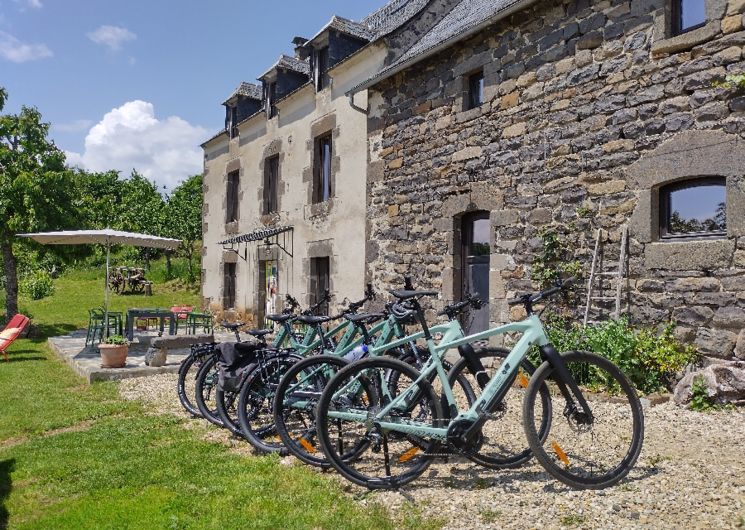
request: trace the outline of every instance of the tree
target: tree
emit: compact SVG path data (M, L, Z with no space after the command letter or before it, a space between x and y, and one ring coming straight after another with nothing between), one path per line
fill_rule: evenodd
M14 236L20 232L58 229L75 222L74 208L75 183L71 171L65 167L65 155L47 137L50 124L42 122L41 114L36 108L23 106L19 114L0 115L0 205L0 245L2 252L6 278L6 305L7 317L18 312L18 284L17 263L13 248ZM0 88L0 113L8 96L5 89Z
M165 217L165 202L158 190L156 185L137 172L133 170L130 178L124 181L121 188L122 197L119 212L118 228L127 231L145 233L162 237ZM153 251L149 248L140 248L139 252L141 257L145 262L145 266L149 268L149 260Z
M194 175L175 188L167 203L166 213L165 234L170 237L182 239L181 249L188 261L189 282L194 282L195 278L193 263L196 242L202 239L203 180L202 175Z

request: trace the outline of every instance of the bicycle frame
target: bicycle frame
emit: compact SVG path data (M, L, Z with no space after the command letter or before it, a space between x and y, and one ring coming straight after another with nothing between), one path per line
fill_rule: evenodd
M379 355L391 348L393 343L389 341L394 336L402 337L404 334L400 324L392 317L379 322L367 332L368 337L378 335L374 343L369 349L371 356ZM346 332L345 338L350 335L345 345L344 337L338 347L330 354L341 357L365 341L365 336L360 336L353 340L355 336L360 335L358 326L353 325L351 329ZM294 392L305 383L321 371L324 367L317 367L293 385L288 391ZM296 408L302 408L308 405L306 401L296 401L292 406Z
M488 405L515 376L521 362L527 355L532 345L544 346L549 344L544 327L537 315L529 315L524 321L501 326L464 337L460 323L456 320L430 328L430 333L443 333L442 339L436 344L432 338L427 339L427 345L431 355L429 360L422 369L418 378L408 387L377 413L372 420L381 429L419 436L424 436L439 439L447 439L448 427L433 427L424 423L400 419L395 422L386 421L382 419L394 408L406 410L410 399L418 395L421 384L428 384L429 377L435 372L441 383L449 407L458 413L451 421L467 420L476 421L488 409ZM503 367L488 383L468 410L459 412L442 363L442 356L450 349L494 336L512 332L522 333L520 338L503 362ZM331 418L362 422L370 421L367 411L363 413L336 411L329 410L327 415ZM379 347L391 348L408 341L423 338L426 332L422 331ZM349 386L345 385L340 392Z

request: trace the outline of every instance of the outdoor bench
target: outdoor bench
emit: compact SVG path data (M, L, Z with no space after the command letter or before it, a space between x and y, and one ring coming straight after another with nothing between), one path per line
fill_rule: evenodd
M166 364L167 354L169 349L177 349L186 348L195 344L215 342L213 334L201 334L195 335L177 336L179 335L157 337L152 340L149 348L145 356L145 361L146 365L156 367L164 366Z

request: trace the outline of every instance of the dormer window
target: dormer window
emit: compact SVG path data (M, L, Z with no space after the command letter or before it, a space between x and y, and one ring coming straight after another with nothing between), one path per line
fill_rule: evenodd
M238 111L237 106L229 106L228 109L228 125L229 135L231 139L232 139L238 136L238 130L237 126L238 120Z
M271 82L268 84L267 95L267 106L268 118L271 119L277 115L276 98L277 90L277 86L276 82Z
M329 65L329 46L325 46L315 51L315 78L317 91L320 91L330 85L330 79L328 75Z
M678 35L687 32L705 25L706 21L706 11L705 6L706 2L703 0L672 0L672 35Z

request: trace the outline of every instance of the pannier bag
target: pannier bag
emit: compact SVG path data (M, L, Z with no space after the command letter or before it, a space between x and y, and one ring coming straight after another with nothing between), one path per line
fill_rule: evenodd
M241 381L244 375L255 366L257 357L256 352L260 346L256 344L238 343L223 343L217 346L219 352L218 369L219 367L218 380L218 384L220 389L227 392L236 392L239 390Z

